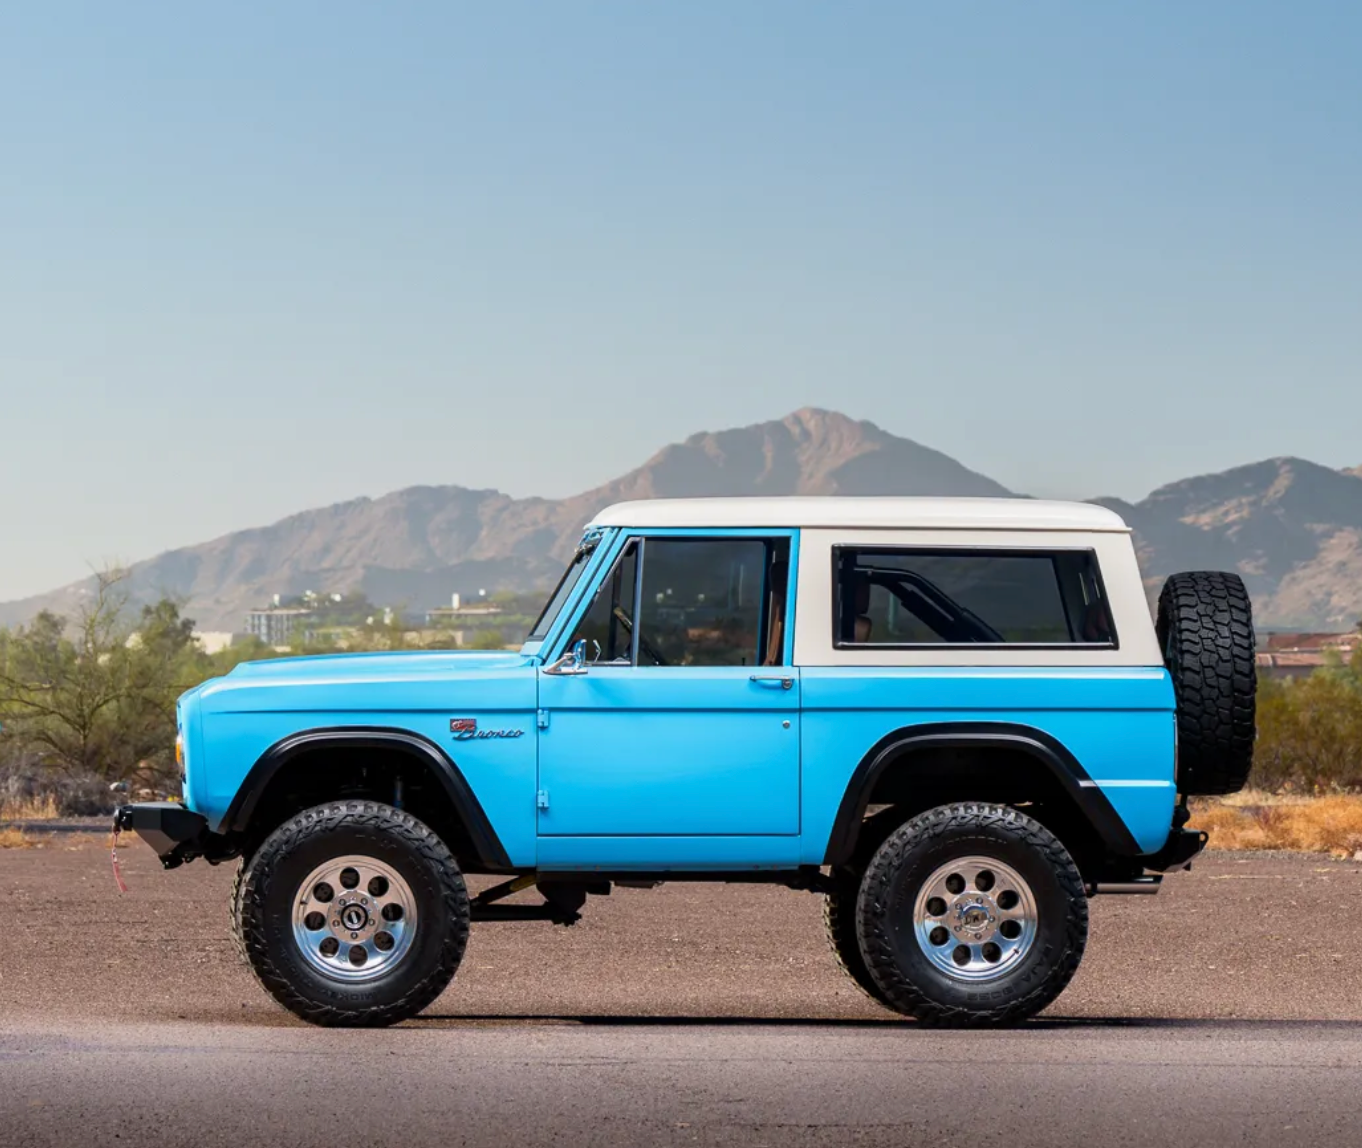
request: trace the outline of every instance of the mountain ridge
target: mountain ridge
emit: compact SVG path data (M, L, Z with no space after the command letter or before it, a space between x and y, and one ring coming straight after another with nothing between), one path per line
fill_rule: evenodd
M587 520L606 504L629 499L718 495L960 495L1025 497L932 448L836 412L807 407L776 420L695 435L665 446L621 477L567 498L514 498L500 491L459 486L417 486L298 512L276 521L156 555L130 566L126 588L135 603L175 594L203 630L240 630L247 610L267 604L274 594L362 590L375 600L419 609L446 603L452 591L468 594L487 586L527 590L556 576ZM1362 468L1335 470L1298 458L1279 457L1165 484L1137 502L1104 497L1090 500L1118 511L1132 527L1150 592L1175 568L1239 569L1248 583L1261 624L1349 628L1362 614ZM0 625L23 623L43 608L69 614L91 584L87 578L43 594L0 605Z

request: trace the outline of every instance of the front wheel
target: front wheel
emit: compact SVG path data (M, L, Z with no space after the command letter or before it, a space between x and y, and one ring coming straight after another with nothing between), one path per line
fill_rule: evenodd
M243 951L261 985L286 1007L310 1023L333 1026L390 1025L420 1012L447 987L462 959L468 937L469 903L462 875L443 841L419 820L388 806L368 801L345 801L307 809L276 830L241 868L235 918Z
M930 810L906 822L880 845L864 874L857 900L857 931L865 966L886 1005L926 1023L947 1026L1007 1025L1032 1016L1057 998L1077 970L1087 939L1088 910L1081 875L1064 846L1044 827L1014 808L964 802Z

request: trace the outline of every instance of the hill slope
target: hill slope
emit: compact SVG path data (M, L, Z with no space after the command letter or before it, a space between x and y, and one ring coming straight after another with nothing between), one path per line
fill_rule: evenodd
M1151 588L1174 570L1201 568L1237 570L1246 580L1260 625L1323 630L1351 629L1362 616L1362 469L1337 471L1301 459L1282 457L1168 484L1134 505L1114 498L1095 500L1119 512L1135 530L1141 564Z
M470 594L483 587L530 589L555 577L588 519L603 506L626 499L715 495L1009 495L1004 486L927 447L833 412L806 408L777 421L694 436L664 448L635 470L603 486L566 499L515 499L496 491L424 486L306 511L275 523L162 554L132 567L129 586L135 600L150 600L167 591L187 599L187 612L204 629L240 629L247 609L265 604L275 594L362 589L378 602L422 608L445 603L452 592ZM1109 498L1095 500L1120 512L1136 531L1137 548L1151 595L1169 572L1195 568L1238 569L1248 581L1260 625L1314 629L1349 629L1362 617L1362 469L1337 471L1296 458L1277 458L1166 485L1135 504ZM23 601L0 605L0 625L25 621L42 608L69 613L89 584L84 582Z
M297 514L265 527L236 532L202 544L167 552L131 567L128 589L139 602L170 592L188 599L187 613L204 629L240 629L247 609L267 603L273 594L362 589L378 602L404 602L414 609L446 603L451 592L472 593L481 587L528 588L549 580L560 570L586 521L601 507L624 499L716 495L844 494L1008 495L1007 489L934 450L833 412L804 408L779 421L695 436L664 448L637 469L599 488L563 500L515 499L498 492L450 486L409 488L375 499L359 499ZM89 582L80 582L31 599L0 605L0 625L24 621L41 609L71 611Z

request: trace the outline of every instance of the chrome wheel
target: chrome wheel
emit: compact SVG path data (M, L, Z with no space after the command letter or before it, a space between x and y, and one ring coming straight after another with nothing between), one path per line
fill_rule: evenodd
M350 983L372 980L390 972L410 951L417 926L416 900L408 883L390 865L370 857L354 855L337 857L314 870L300 886L293 902L293 939L309 964L326 977Z
M1030 949L1036 936L1038 918L1035 899L1029 886L1013 868L993 858L974 856L960 858L938 868L923 885L914 904L914 935L923 953L934 966L950 977L978 982L1000 977L1016 966Z

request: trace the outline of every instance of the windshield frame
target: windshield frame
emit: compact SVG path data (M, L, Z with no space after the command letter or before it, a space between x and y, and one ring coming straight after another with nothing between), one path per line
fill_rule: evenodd
M604 536L604 530L588 530L575 550L572 559L555 586L526 639L526 643L542 643L549 635L580 584L583 576Z

